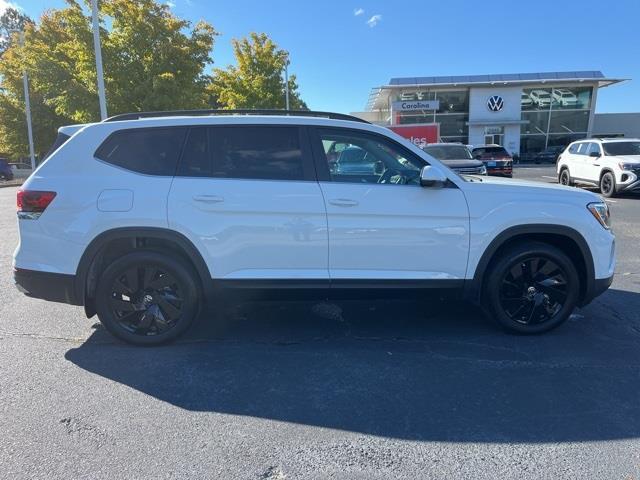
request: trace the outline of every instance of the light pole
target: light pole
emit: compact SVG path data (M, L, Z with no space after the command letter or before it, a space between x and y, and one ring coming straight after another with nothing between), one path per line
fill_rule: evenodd
M25 101L25 107L27 127L30 161L32 170L35 170L36 166L35 157L33 135L31 113L30 98L28 84L28 77L26 68L23 69L23 85ZM20 46L24 48L24 32L19 32Z
M99 32L98 0L92 0L92 16L93 32L94 48L96 64L97 78L100 111L101 120L107 119L107 111L102 62L101 48Z
M289 56L287 52L285 59L284 69L285 75L285 110L289 110L290 108L289 97L289 79L288 74Z

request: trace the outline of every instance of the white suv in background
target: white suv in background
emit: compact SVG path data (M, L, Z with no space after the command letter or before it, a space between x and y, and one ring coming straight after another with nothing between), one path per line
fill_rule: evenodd
M175 339L190 326L205 302L215 309L219 291L256 289L282 292L315 289L325 297L336 289L362 289L377 294L384 288L412 290L422 295L445 291L478 303L505 329L522 333L541 333L565 322L576 305L585 305L609 287L614 273L614 236L610 230L608 207L593 193L561 186L460 176L391 130L344 115L315 112L283 112L261 115L213 111L209 112L126 114L99 123L62 129L60 145L38 168L17 193L20 241L14 255L14 280L26 295L84 306L88 317L97 314L107 329L120 339L137 344L156 344ZM330 168L332 144L361 149L360 162L374 168L355 168L346 173Z
M640 139L613 138L609 139L590 139L573 142L567 148L559 157L557 163L558 182L564 185L582 184L595 186L599 187L603 196L611 197L620 192L631 192L640 190Z

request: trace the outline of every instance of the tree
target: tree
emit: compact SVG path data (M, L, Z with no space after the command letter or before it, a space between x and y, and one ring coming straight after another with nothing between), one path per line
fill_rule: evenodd
M111 115L130 111L199 108L207 107L208 97L206 90L209 78L204 72L205 66L211 61L210 54L217 34L211 25L200 21L192 27L190 23L173 15L167 6L154 0L101 0L101 37L108 111ZM59 125L99 121L96 71L88 0L84 8L76 0L66 0L67 8L45 11L37 25L26 24L24 46L11 44L0 60L0 119L0 151L10 152L14 156L26 155L27 149L21 70L26 69L29 75L36 152L43 153L50 147Z
M225 69L214 69L213 79L209 88L210 100L213 106L229 109L285 109L285 84L283 78L283 70L289 54L280 48L264 33L251 33L249 38L232 41L236 62L236 66L229 66ZM307 109L307 105L301 100L295 75L289 75L290 106L291 110L302 109Z
M34 24L30 17L21 13L16 8L8 7L0 17L0 57L9 47L16 32L24 31L26 24Z

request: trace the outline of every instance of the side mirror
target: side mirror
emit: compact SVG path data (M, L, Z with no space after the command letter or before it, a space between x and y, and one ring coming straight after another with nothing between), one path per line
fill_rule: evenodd
M599 158L601 155L597 152L590 152L589 155L590 157Z
M448 180L446 176L438 170L433 168L432 166L426 166L421 169L420 175L420 185L424 187L439 188L443 187Z

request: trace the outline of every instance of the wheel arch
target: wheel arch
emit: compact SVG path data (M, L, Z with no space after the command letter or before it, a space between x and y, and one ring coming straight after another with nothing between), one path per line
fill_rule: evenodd
M152 227L123 227L105 231L95 237L84 251L77 268L75 280L75 290L76 298L82 299L85 307L85 312L89 318L95 314L95 308L92 296L96 286L98 273L104 266L105 255L112 249L111 255L115 256L144 248L178 255L189 263L198 274L198 281L206 297L212 292L211 274L200 252L188 238L178 232L164 228Z
M576 230L568 226L547 224L531 224L510 227L502 232L493 239L482 255L476 267L473 278L465 281L464 294L465 298L475 303L480 303L485 276L500 252L521 241L538 241L552 245L560 249L574 261L581 281L580 290L580 305L584 305L592 298L595 285L595 270L591 251L584 237Z

